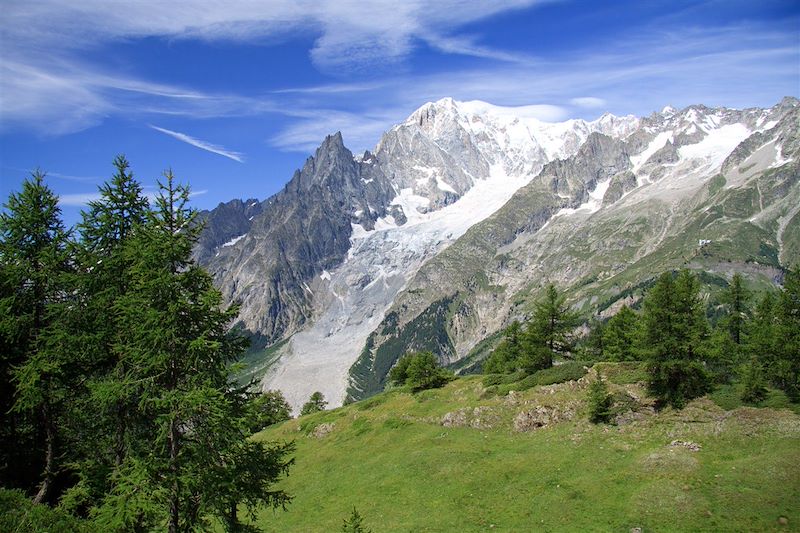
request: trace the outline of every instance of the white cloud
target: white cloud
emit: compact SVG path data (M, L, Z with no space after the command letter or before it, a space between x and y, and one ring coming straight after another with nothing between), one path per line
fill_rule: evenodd
M604 99L596 97L578 97L570 99L570 103L579 107L591 109L597 108L601 108L607 103Z
M201 140L195 138L183 133L178 132L152 125L149 125L150 128L163 133L181 141L206 151L214 153L231 159L241 163L243 162L243 154L238 152L227 150L223 147Z
M82 193L64 194L59 196L59 203L61 206L80 207L87 205L90 201L96 201L101 199L101 194L95 191L95 192Z

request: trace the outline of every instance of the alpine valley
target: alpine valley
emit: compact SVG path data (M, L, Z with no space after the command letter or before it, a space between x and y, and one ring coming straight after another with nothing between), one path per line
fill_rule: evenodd
M565 291L570 303L586 317L611 315L624 304L635 306L656 275L670 269L687 268L699 271L707 293L736 270L757 286L780 283L785 268L800 262L800 107L796 98L786 98L772 108L728 109L695 105L679 110L669 107L645 117L603 115L598 120L545 123L533 117L534 107L505 108L478 101L460 102L447 98L424 105L384 134L373 150L353 155L338 132L328 137L279 193L266 200L233 200L201 215L207 223L194 255L211 273L226 299L241 304L240 323L255 341L246 358L241 379L257 378L263 389L280 389L296 411L313 391L321 391L333 407L382 391L391 367L408 350L430 350L458 373L476 368L500 338L500 333L512 320L525 318L543 287L552 282Z

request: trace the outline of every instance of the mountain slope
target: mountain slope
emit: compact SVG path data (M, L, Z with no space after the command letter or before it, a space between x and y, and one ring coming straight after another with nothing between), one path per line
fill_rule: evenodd
M729 110L692 106L680 111L669 108L644 118L604 116L590 123L578 119L550 125L533 118L530 108L502 108L482 102L457 102L449 98L426 104L384 135L373 151L353 157L339 134L329 137L280 193L261 203L226 204L207 214L209 226L196 253L230 301L241 302L241 325L259 341L247 360L264 388L281 388L296 409L317 389L335 406L346 398L361 398L381 390L389 368L406 350L431 349L445 362L469 367L505 324L526 314L541 285L550 280L569 290L570 301L587 313L612 311L622 298L635 299L637 288L663 269L690 266L725 273L746 267L756 282L769 283L781 277L781 267L797 259L800 248L797 175L797 100L790 98L770 109ZM698 248L699 239L713 241Z
M304 417L268 429L256 438L290 440L297 444L296 463L280 486L296 497L286 512L263 511L256 522L267 531L336 531L355 505L372 531L628 531L637 527L647 531L770 531L779 528L778 518L784 516L791 526L800 520L797 507L800 416L787 409L741 407L725 411L706 398L695 400L680 412L669 409L656 413L648 407L643 384L629 383L615 365L597 364L613 392L634 408L615 426L596 426L587 422L586 379L497 396L486 394L478 376L463 377L441 389L415 394L394 390L342 408ZM772 397L770 404L786 406L785 398ZM673 441L697 444L692 450Z
M350 397L359 399L383 389L386 373L398 357L409 350L431 349L447 364L465 358L476 345L515 318L524 317L540 288L549 281L568 289L572 302L585 313L602 311L663 270L687 266L724 274L736 269L767 280L780 277L780 266L799 259L792 244L782 244L784 235L794 236L800 192L798 181L798 107L795 99L788 99L769 110L752 109L740 111L693 106L680 112L669 110L643 119L638 129L622 141L594 133L573 157L552 162L493 216L471 228L463 237L423 266L395 302L351 370ZM416 334L422 322L436 324L423 338ZM699 240L712 241L698 247Z

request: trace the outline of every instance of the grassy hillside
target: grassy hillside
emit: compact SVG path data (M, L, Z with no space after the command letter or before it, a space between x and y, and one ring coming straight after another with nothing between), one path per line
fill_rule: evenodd
M257 438L293 440L297 443L296 464L282 486L296 497L287 512L262 511L257 520L266 531L336 532L355 505L373 532L472 531L627 531L638 526L648 531L759 531L798 530L800 522L800 416L789 409L741 407L726 411L709 398L698 399L681 411L654 412L639 383L631 383L642 376L635 367L607 364L595 365L610 380L619 413L619 425L597 427L587 422L585 399L588 380L594 379L594 370L581 380L498 395L484 388L481 375L461 378L441 389L415 394L395 390L342 408L297 419L266 430ZM730 408L737 404L729 389L717 401ZM767 403L786 406L785 397L773 393ZM675 440L699 444L699 451L671 442Z

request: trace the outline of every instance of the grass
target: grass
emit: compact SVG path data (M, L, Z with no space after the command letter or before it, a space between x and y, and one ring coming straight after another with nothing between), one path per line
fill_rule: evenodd
M325 532L338 530L355 505L368 527L376 532L503 531L628 531L637 526L646 531L773 531L798 529L800 518L800 417L790 410L740 407L728 412L706 398L692 402L683 411L650 412L623 426L591 425L586 419L584 386L573 381L561 385L539 386L507 396L487 396L479 375L457 379L445 387L413 395L398 389L345 407L289 421L259 434L258 439L296 441L296 464L280 486L296 497L286 512L262 510L257 524L269 532ZM575 412L573 417L524 434L513 430L516 414L537 406L568 407ZM635 364L602 364L613 393L630 399L644 395L640 385L627 383L636 372ZM668 445L675 439L701 444L700 452ZM333 424L332 430L321 438L314 430L322 423ZM788 518L788 527L779 526L778 518ZM447 428L443 419L458 421Z

